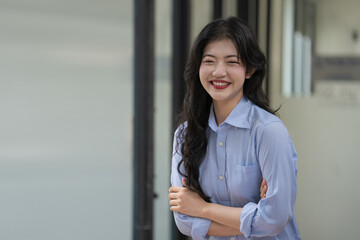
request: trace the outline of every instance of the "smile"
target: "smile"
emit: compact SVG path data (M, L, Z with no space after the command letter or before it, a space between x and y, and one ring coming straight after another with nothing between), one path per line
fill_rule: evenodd
M231 83L221 80L214 80L210 82L212 83L211 84L217 89L223 89L229 86L230 84Z

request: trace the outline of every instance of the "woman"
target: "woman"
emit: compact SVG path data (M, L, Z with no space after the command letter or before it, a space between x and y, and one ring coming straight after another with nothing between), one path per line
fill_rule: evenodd
M171 180L172 186L169 191L170 210L174 212L175 221L180 231L196 240L205 239L300 239L294 212L294 207L297 189L296 176L297 170L296 166L297 156L291 139L285 127L269 106L268 101L262 89L262 83L265 73L265 58L259 49L253 33L245 23L237 18L233 17L224 20L217 20L209 24L201 31L192 48L184 76L188 87L180 120L181 124L175 133ZM260 200L259 189L263 178L267 182L266 196Z

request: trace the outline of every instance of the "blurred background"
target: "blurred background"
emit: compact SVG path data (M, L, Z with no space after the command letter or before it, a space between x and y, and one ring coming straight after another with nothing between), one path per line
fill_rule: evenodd
M133 213L134 203L133 198L135 173L133 164L134 136L137 126L134 122L134 100L139 97L134 89L134 71L143 71L134 57L135 41L134 37L137 1L55 0L0 0L0 240L64 240L132 239L134 230ZM179 56L175 49L185 52L199 31L211 20L218 17L238 16L247 20L257 34L259 44L268 58L268 76L264 85L274 108L281 105L280 116L291 135L298 153L298 194L295 212L302 238L308 240L358 239L360 235L358 224L360 195L356 185L360 180L360 62L360 2L356 0L219 0L154 0L153 48L154 52L154 94L153 129L153 190L156 194L152 206L151 240L185 239L173 230L172 216L168 209L167 193L169 185L175 95L181 99L181 83L173 72L180 71L174 64ZM187 31L185 46L180 48L175 38L177 29L183 22Z

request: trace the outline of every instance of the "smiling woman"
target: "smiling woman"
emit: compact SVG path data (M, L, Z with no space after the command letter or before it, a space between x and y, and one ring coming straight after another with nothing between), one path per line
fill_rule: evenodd
M170 210L174 212L175 221L180 231L196 240L201 239L222 239L226 236L239 240L251 237L271 239L300 239L294 214L294 208L297 189L296 177L297 171L296 165L297 155L291 139L285 127L269 106L267 98L262 89L262 83L265 73L265 58L259 49L254 36L249 27L238 18L232 17L224 20L220 19L210 23L201 31L192 48L185 73L187 89L179 126L175 133L174 140L171 180L172 186L169 190ZM263 178L268 185L260 186ZM261 198L259 192L260 187L262 191Z

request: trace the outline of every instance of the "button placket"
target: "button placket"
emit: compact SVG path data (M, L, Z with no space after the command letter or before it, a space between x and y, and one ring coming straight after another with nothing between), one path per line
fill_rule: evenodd
M222 129L218 132L217 143L217 151L218 171L217 169L218 176L217 174L218 182L218 190L221 202L222 201L227 201L227 188L225 176L226 158L226 131L224 128L220 128Z

